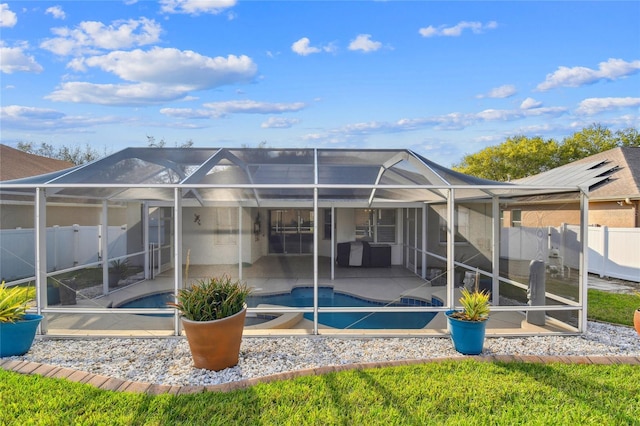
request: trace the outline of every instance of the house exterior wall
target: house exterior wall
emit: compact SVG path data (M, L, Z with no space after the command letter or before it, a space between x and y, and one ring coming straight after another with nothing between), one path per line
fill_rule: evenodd
M91 226L101 223L102 206L96 206L77 205L71 206L54 206L47 206L47 227L57 226L70 226L76 224L83 226ZM0 229L30 228L34 228L34 209L33 205L10 204L3 204L0 207ZM127 213L125 207L117 206L109 207L108 215L109 215L108 226L114 226L122 225L127 223Z
M599 226L620 227L628 227L626 228L640 227L638 220L638 201L627 204L623 201L610 201L608 202L593 202L589 203L589 225Z
M232 223L234 232L223 236L218 229L218 208L202 207L185 207L182 212L183 218L182 224L183 230L183 258L186 262L188 252L191 265L228 264L237 263L238 259L237 221ZM229 208L229 220L237 220L237 208Z
M563 224L580 224L580 218L579 203L569 203L524 205L513 205L508 207L503 216L503 227L512 227L512 210L521 210L522 214L521 226L528 227L551 226L557 227ZM594 226L625 227L640 227L638 216L638 204L636 200L627 205L624 201L591 201L589 205L589 225Z
M504 214L504 221L503 226L508 227L513 226L512 219L512 210L521 210L521 222L520 226L536 228L537 227L552 226L557 227L564 223L571 224L576 224L580 223L580 213L578 203L560 203L556 204L511 206Z

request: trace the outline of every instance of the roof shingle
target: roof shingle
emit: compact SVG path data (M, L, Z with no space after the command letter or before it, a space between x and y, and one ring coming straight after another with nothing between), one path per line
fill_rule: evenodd
M70 162L36 155L28 153L0 144L0 181L18 179L48 173L74 167L75 165Z

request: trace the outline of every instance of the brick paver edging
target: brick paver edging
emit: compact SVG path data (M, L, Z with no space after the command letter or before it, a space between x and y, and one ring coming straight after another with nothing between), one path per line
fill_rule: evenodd
M5 358L0 360L0 368L23 374L35 374L51 378L62 378L76 382L88 384L104 390L124 392L143 393L154 395L167 393L176 395L205 392L226 392L253 386L260 383L267 383L282 380L287 380L303 376L318 375L341 371L412 365L448 361L452 360L457 361L468 359L484 362L515 362L538 363L597 364L603 365L618 364L640 365L640 357L624 356L545 356L523 355L494 355L480 356L464 356L363 363L320 367L280 373L272 375L215 385L203 386L178 386L129 381L85 372L69 368L55 366L33 362Z

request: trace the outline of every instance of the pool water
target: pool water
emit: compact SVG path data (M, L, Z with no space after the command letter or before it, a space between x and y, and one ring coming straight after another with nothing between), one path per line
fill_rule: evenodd
M374 313L368 312L361 312L357 313L318 313L318 323L335 328L342 329L418 329L425 327L437 313L427 312L378 312ZM294 289L289 293L261 296L249 296L246 303L250 307L255 307L259 304L268 304L293 307L313 307L313 287L299 287ZM334 292L332 288L322 286L318 291L319 307L362 307L401 306L409 307L414 306L407 303L396 303L390 304L367 300L339 292ZM313 321L313 313L305 313L304 318ZM424 302L423 306L431 306Z
M141 297L118 306L118 308L163 308L168 307L167 304L174 301L173 292L166 292L162 293L153 294Z
M173 292L165 292L145 296L135 299L118 306L118 308L163 308L168 307L167 303L175 301ZM256 325L269 321L269 317L246 317L245 322L245 326ZM137 314L140 315L162 317L170 317L174 314Z
M344 329L423 329L436 314L429 312L360 312L358 313L320 313L318 317L319 323L333 328ZM252 295L247 298L247 307L256 307L260 304L266 304L293 307L313 307L313 287L300 287L294 289L289 293L262 296ZM333 291L333 288L323 287L318 289L319 307L380 307L388 304L372 301ZM173 292L145 296L123 304L119 308L157 308L166 307L168 302L173 301ZM258 318L247 318L249 325L265 321ZM415 303L393 303L388 306L415 306ZM305 313L304 318L313 321L313 313ZM421 306L431 306L431 304L422 301Z

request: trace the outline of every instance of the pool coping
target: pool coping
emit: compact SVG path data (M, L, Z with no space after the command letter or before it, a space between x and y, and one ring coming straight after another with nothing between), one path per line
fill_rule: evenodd
M30 374L39 375L43 377L64 379L79 383L88 384L102 390L110 391L136 393L143 393L151 395L170 394L177 395L207 392L228 392L248 388L259 384L292 379L299 377L327 374L337 372L434 363L452 361L473 360L483 362L512 362L546 364L558 363L571 364L616 365L640 365L640 357L628 356L548 356L526 355L484 355L464 356L459 356L374 362L324 366L285 372L275 374L213 385L168 385L124 380L107 376L94 374L70 368L56 366L11 358L0 358L0 368L22 374Z

